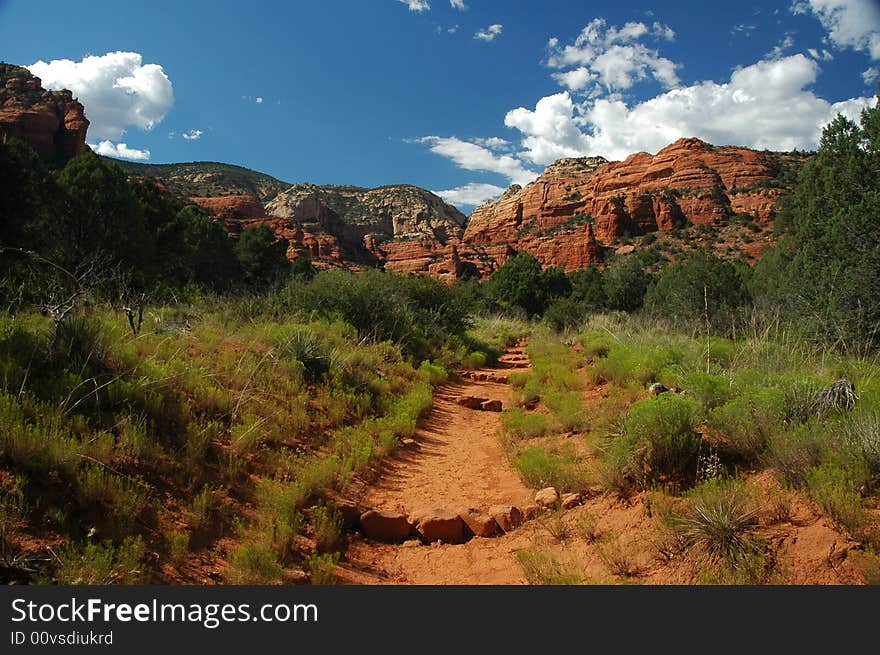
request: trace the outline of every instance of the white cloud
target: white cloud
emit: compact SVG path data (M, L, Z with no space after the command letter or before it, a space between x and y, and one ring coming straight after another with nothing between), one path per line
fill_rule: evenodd
M202 130L194 129L187 132L182 133L182 137L187 140L199 140L204 133Z
M762 149L786 150L815 148L823 126L840 112L857 121L862 108L875 104L872 97L853 98L832 104L806 89L816 81L820 66L802 53L772 61L764 60L733 72L729 81L721 84L709 81L671 90L630 107L620 98L610 97L575 105L568 92L541 98L534 111L522 108L508 112L504 123L523 132L521 157L539 163L548 163L558 156L601 155L611 159L621 159L637 151L655 152L678 138L695 136L717 145L730 144Z
M574 104L568 92L564 92L542 98L538 101L534 110L518 108L508 112L504 119L505 125L519 130L524 136L522 144L526 150L520 156L536 164L546 165L560 158L582 155L590 146L590 140L580 129L574 119Z
M47 62L39 61L27 67L32 73L41 79L44 87L50 89L69 89L84 105L87 118L91 121L89 135L102 139L117 140L132 126L145 130L150 130L163 119L174 103L173 85L159 64L143 64L142 56L134 52L112 52L99 56L88 56L77 62L65 59Z
M451 7L457 10L462 11L466 10L468 8L464 1L465 0L450 0Z
M430 3L426 0L399 0L399 2L407 5L410 11L419 12L430 10Z
M834 59L834 55L827 50L828 49L823 49L821 52L814 48L811 48L806 51L815 59L826 61L830 61Z
M256 104L261 104L264 102L264 98L262 97L256 97L255 100Z
M880 5L874 0L805 0L793 2L790 9L793 14L804 14L811 13L817 18L828 33L828 38L839 49L848 48L868 53L872 59L880 59Z
M862 78L866 85L874 85L880 78L880 70L876 67L871 67L862 72Z
M651 39L657 41L673 41L676 33L669 27L657 21L650 26L640 22L628 22L621 27L609 26L603 18L596 18L586 25L572 44L561 46L558 38L552 37L548 43L549 56L546 65L562 72L552 73L557 82L571 91L581 91L595 98L603 92L617 92L631 88L636 83L652 77L666 88L674 88L680 81L676 72L677 65L639 41L643 39Z
M768 59L777 59L781 57L785 51L793 47L794 43L793 35L787 33L784 38L768 53L764 57Z
M751 32L756 29L756 25L746 24L738 24L733 26L730 33L732 34L742 33L747 37L751 37Z
M491 42L502 33L503 25L499 24L492 24L486 28L478 31L475 33L474 38L480 40L487 42Z
M126 143L113 143L109 140L104 140L96 144L90 144L90 147L98 154L110 157L133 160L149 160L151 155L149 150L144 150L133 148L129 148Z
M539 173L527 169L520 160L510 154L496 154L484 146L452 137L425 136L417 141L429 145L432 152L450 159L458 166L466 170L496 173L505 176L513 183L524 185L536 178Z
M491 137L487 138L477 138L473 139L473 143L495 151L507 151L513 149L513 144L506 140L498 137Z
M433 192L447 202L457 206L467 206L471 207L480 205L488 200L498 198L505 190L505 188L491 184L479 183L470 183L463 186L446 190L439 190Z

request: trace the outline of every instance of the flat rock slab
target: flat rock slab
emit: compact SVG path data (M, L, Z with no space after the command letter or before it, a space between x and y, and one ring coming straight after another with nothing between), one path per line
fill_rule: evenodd
M389 542L398 542L406 539L412 534L412 527L406 515L402 513L385 511L370 510L363 513L360 517L360 524L365 534L374 540Z
M483 411L501 412L503 408L503 403L499 400L489 400L480 404L480 409Z
M522 511L517 506L503 505L495 505L489 509L489 513L495 520L500 528L505 532L509 532L517 528L522 525L524 518Z
M475 508L469 508L459 511L458 515L463 522L467 531L474 536L481 537L492 537L496 535L500 532L500 528L495 518Z
M425 508L413 512L410 517L410 521L423 541L430 543L437 541L454 544L463 543L466 539L464 523L458 514L447 510L435 508Z

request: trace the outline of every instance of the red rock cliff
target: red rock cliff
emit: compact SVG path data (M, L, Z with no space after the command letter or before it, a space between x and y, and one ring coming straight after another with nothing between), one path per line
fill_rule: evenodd
M85 141L89 122L85 117L83 105L73 98L70 91L47 91L42 88L40 79L32 75L27 69L0 62L0 142L6 143L14 137L29 143L41 157L47 160L65 160L74 157L87 147Z

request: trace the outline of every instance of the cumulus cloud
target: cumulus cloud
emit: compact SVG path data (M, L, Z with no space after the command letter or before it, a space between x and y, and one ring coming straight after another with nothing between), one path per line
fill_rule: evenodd
M862 108L874 105L875 99L867 97L855 98L832 104L806 88L816 81L820 66L802 53L775 60L763 60L733 72L729 81L722 83L707 81L671 90L630 107L620 98L603 98L576 106L568 92L542 98L533 110L519 108L508 113L504 123L522 132L524 151L519 155L537 163L547 163L558 156L601 155L611 159L621 159L637 151L654 152L678 138L695 136L715 144L735 144L761 149L787 150L815 148L823 126L841 113L857 121Z
M101 155L116 158L141 161L150 159L150 151L128 147L126 143L113 143L109 140L104 140L96 144L90 144L92 150Z
M880 5L874 0L797 0L791 4L791 12L795 14L806 14L811 13L817 18L828 33L828 39L839 49L849 48L866 53L873 59L880 60Z
M484 29L479 30L475 33L474 38L480 40L487 42L491 42L502 33L503 25L499 24L493 24Z
M261 104L264 102L264 98L259 96L255 98L256 105L257 104Z
M494 153L488 148L481 145L454 137L425 136L417 140L429 145L431 151L452 160L459 167L466 170L496 173L507 177L511 182L523 185L536 178L538 173L525 167L522 161L511 155Z
M488 200L498 198L505 190L505 188L491 184L481 183L469 183L463 186L451 189L434 191L435 194L441 197L445 201L457 206L464 206L471 207L480 205Z
M862 78L866 85L872 85L877 82L880 77L880 70L876 67L871 67L862 72Z
M450 0L450 4L452 8L461 11L467 10L467 6L464 1L464 0Z
M669 27L657 21L650 25L640 22L629 22L620 27L608 26L604 19L596 18L586 25L573 43L562 46L556 37L550 39L548 46L549 54L546 65L560 71L552 75L557 82L571 91L578 91L595 97L604 92L618 92L631 88L635 83L652 78L666 88L678 86L677 65L640 41L646 39L656 41L673 41L676 33Z
M524 136L522 143L525 149L520 155L535 164L546 165L562 157L580 156L590 148L591 144L588 136L583 133L575 121L575 106L569 93L564 92L542 98L538 101L534 110L518 108L508 112L504 120L506 126L519 130Z
M174 104L173 86L160 64L143 64L142 54L133 52L113 52L98 56L88 56L77 62L67 59L37 62L27 67L35 75L41 79L46 89L69 89L84 104L87 116L91 122L89 134L100 139L119 140L130 126L149 131L163 119Z
M430 4L428 0L399 0L399 2L407 5L410 11L417 12L422 12L430 10Z
M182 133L182 137L187 140L196 140L200 139L204 132L198 129L194 129L187 132Z

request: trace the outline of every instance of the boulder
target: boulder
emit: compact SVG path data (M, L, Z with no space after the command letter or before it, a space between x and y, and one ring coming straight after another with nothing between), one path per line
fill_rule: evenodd
M378 541L393 542L403 541L411 535L412 527L406 515L400 512L369 510L360 515L361 528L367 536Z
M360 518L363 512L354 502L343 499L335 500L335 507L342 517L343 521L343 525L347 528L354 528L359 524Z
M500 528L505 532L509 532L517 528L522 525L524 518L523 512L517 506L503 505L495 505L490 508L488 513L493 517Z
M475 508L468 508L459 511L458 515L464 523L467 532L478 537L494 537L500 530L498 523L493 517Z
M541 507L548 508L556 506L560 499L557 490L553 487L547 487L537 492L534 499L536 504Z
M489 400L488 398L472 396L463 396L457 400L457 404L466 407L470 409L479 410L483 404Z
M562 495L561 502L563 509L571 509L578 506L582 503L582 498L580 494L576 493L567 493Z
M529 505L525 506L522 510L525 519L530 520L536 517L543 509L533 503Z
M435 508L425 508L413 512L409 519L422 540L429 543L440 541L447 543L461 543L465 541L465 525L459 515L447 510Z
M497 400L489 400L484 402L480 404L480 408L482 411L501 412L503 408L502 401L495 399Z

